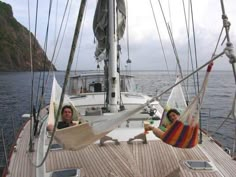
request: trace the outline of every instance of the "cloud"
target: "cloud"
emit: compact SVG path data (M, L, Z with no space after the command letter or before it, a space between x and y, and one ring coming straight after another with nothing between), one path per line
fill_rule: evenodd
M161 46L150 4L150 1L144 0L128 0L128 21L130 58L132 59L132 69L151 69L166 70L166 65ZM216 44L222 26L220 2L215 2L215 0L193 0L193 6L196 41L198 54L199 66L207 61L211 56ZM172 0L167 1L161 1L167 23L172 27L172 31L179 57L184 68L187 68L188 58L188 44L184 14L182 0ZM94 56L95 47L92 26L96 0L89 0L87 4L85 17L85 21L82 32L83 36L81 40L77 68L82 69L96 69L96 62ZM80 2L76 1L72 1L70 16L63 43L56 65L57 69L65 69L66 67L72 40L74 27L78 13ZM151 0L152 3L165 52L169 69L176 69L176 63L174 53L172 48L158 1ZM66 1L58 1L57 19L56 16L56 1L53 1L53 6L51 20L52 24L49 29L49 33L48 56L51 57L53 52L53 46L55 46L55 37L59 30L59 25L62 19ZM44 0L39 3L39 7L37 37L41 45L44 45L46 30L49 3L50 1ZM13 0L5 0L5 2L12 5L15 16L19 22L28 28L28 23L27 6L28 0L15 1ZM235 25L232 20L236 17L236 8L234 0L225 1L226 12L232 23L230 31L232 41L236 46L236 32ZM127 37L125 32L124 38L120 42L122 47L121 64L124 68L127 57ZM224 57L215 63L215 69L231 69L227 58ZM31 30L34 31L35 10L36 0L31 0ZM194 53L192 26L190 26L190 35L192 50ZM187 1L184 1L187 15L189 14ZM218 53L222 51L226 44L219 48ZM76 61L74 61L72 68L76 68ZM75 56L77 60L78 48ZM58 25L54 24L56 20Z

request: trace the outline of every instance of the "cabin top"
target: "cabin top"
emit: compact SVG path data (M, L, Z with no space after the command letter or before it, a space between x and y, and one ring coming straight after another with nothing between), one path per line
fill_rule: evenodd
M92 72L90 73L83 73L71 76L69 80L69 82L67 92L70 95L77 95L85 93L101 92L105 92L107 87L108 81L107 77L101 72ZM120 75L120 80L119 78L120 86L120 91L123 92L135 92L135 87L134 78L135 77L130 75L125 73Z

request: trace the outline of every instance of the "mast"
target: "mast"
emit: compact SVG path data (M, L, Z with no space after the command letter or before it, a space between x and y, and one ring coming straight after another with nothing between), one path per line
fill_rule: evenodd
M116 18L116 6L114 0L109 0L108 3L108 23L108 40L109 44L108 55L109 60L108 69L108 84L109 82L108 97L109 101L108 108L110 112L118 112L118 104L119 88L118 83L119 85L119 80L117 70L117 24L115 20Z

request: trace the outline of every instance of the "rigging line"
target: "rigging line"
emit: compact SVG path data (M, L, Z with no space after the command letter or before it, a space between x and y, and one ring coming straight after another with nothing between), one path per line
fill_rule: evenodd
M189 34L190 32L190 6L188 2L188 20L187 25L188 23L188 30L187 28ZM187 74L188 76L190 66L190 62L189 55L190 55L189 50L190 50L188 47L188 53L187 68ZM189 89L189 79L187 79L187 84L186 82L187 86L187 92Z
M236 84L236 70L235 65L236 61L236 57L234 53L233 46L230 40L229 32L230 22L229 23L228 18L225 12L225 10L223 0L221 0L222 15L223 25L225 29L226 36L227 42L227 56L230 60L229 62L231 63L233 71L235 82Z
M49 22L52 3L52 0L50 0L49 8L48 21L47 26L45 39L44 46L44 64L43 71L46 71L45 70L46 64L45 66L47 55L46 56L47 48L47 42L48 36ZM45 74L43 74L43 79L40 77L42 77L42 70L41 72L40 70L39 80L39 84L37 89L37 93L40 93L39 92L40 87L41 79L43 80L42 82L42 86L41 97L44 95L44 80ZM36 101L36 105L37 105L39 100L38 98L38 94L37 94ZM41 103L39 103L38 111L38 113L41 107ZM46 72L43 72L44 73Z
M58 0L56 0L56 9L55 22L55 28L54 26L55 30L55 33L54 40L56 46L57 32L57 25L58 11Z
M173 32L172 18L170 4L170 0L168 0L168 5L169 13L170 23L170 27Z
M50 0L49 8L48 17L47 26L45 40L44 47L45 55L44 62L44 66L43 71L47 70L45 69L46 67L47 51L48 39L49 29L49 25L51 14L52 4L53 0ZM43 96L44 86L45 76L45 72L43 72L43 79L42 90L42 94Z
M67 20L65 26L67 26L68 18L70 13L71 7L71 5L73 0L67 0L66 6L64 10L63 16L59 30L57 37L55 46L54 48L52 57L51 62L49 69L51 71L53 71L53 60L55 59L55 55L59 39L59 37L61 33L62 28L64 21L65 16L67 9L69 1L71 1L69 2L71 2L69 9L69 14L68 12ZM47 74L46 84L48 82L49 76L49 71ZM63 37L61 43L62 43L65 33L65 32L64 30ZM58 53L59 53L61 46L61 44L58 51ZM56 58L57 60L57 57Z
M216 130L209 135L210 136L214 135L224 124L224 123L230 118L231 114L234 119L235 120L236 120L235 113L234 115L236 103L235 99L236 101L236 91L233 99L232 108L227 116L227 117L220 125Z
M129 27L128 14L128 1L126 0L126 4L127 18L126 16L127 24L126 30L127 38L127 47L128 59L130 59L130 55L129 44Z
M230 23L228 22L228 18L225 12L224 4L223 0L221 0L221 4L222 14L223 23L225 28L226 38L228 43L229 42L230 44L231 40L230 42L229 29Z
M181 76L181 78L183 78L183 74L182 69L180 64L180 60L179 59L177 50L175 44L171 29L170 28L170 27L167 23L168 27L167 25L169 31L171 42L175 53L177 65ZM189 99L186 87L184 82L183 81L184 85L183 83L184 87L184 91L186 96L186 100L188 103Z
M67 13L67 17L65 27L63 32L62 37L59 48L58 49L58 50L57 54L55 58L54 65L56 63L58 58L59 52L62 46L62 41L63 43L64 38L68 23L68 21L70 14L72 5L72 1L71 1L68 14Z
M232 113L233 111L232 115L234 119L235 127L234 126L235 130L235 134L234 138L233 151L232 157L236 158L235 157L235 153L236 141L236 93L235 91L235 95L232 107Z
M54 48L52 57L51 61L50 70L52 68L52 64L55 57L55 54L57 46L59 39L59 37L61 33L62 27L64 22L65 16L68 6L70 0L67 0L66 6L64 11L61 23L60 27L56 41L56 44Z
M38 3L39 5L38 1L39 0L36 1L36 5L35 20L35 26L34 37L35 35L34 46L33 44L34 47L34 51L36 47L37 32L38 17ZM37 103L39 91L40 84L40 80L38 83L38 88L36 94L37 92L36 97L36 109L37 107ZM40 71L40 75L41 77L41 73Z
M231 113L232 115L232 109L229 114L228 114L226 119L224 119L224 120L216 130L210 134L209 135L209 136L213 136L216 132L217 134L217 132L224 124L230 117Z
M81 31L79 38L79 42L77 50L77 58L76 56L77 60L76 58L75 71L75 75L76 73L76 72L78 64L79 57L81 46L83 35L83 30L84 32L83 28L84 30L84 24L87 10L86 12L87 8L87 5L86 7L85 5L84 16L82 20Z
M42 77L43 77L42 80L42 86L40 100L38 97L36 101L37 101L36 105L37 104L39 100L38 114L40 110L43 102L44 91L45 87L45 73L46 67L47 53L46 55L47 51L48 36L49 30L49 24L51 13L52 5L52 1L54 0L50 0L49 9L48 15L48 19L46 33L44 47L44 56L43 69L44 70L40 72L40 74L39 83L41 80L41 73L43 72ZM38 88L38 93L39 91L39 86Z
M192 23L193 36L194 44L195 61L196 68L198 68L198 59L197 55L196 40L195 33L194 20L193 13L192 0L190 0L190 8ZM199 75L197 72L196 76L197 78L196 77L197 81L197 92L199 92ZM194 81L195 83L195 80Z
M70 73L71 67L73 60L75 52L76 45L78 38L81 26L81 24L83 16L86 3L86 0L81 0L80 7L76 24L73 40L70 53L69 59L67 67L63 84L62 91L61 95L58 109L56 115L55 122L53 130L45 155L42 160L38 165L34 164L37 168L38 167L42 166L46 159L49 153L50 147L54 138L54 137L56 130L56 126L58 122L60 113L60 111L62 107L64 100L65 93L66 87L68 80L69 75Z
M157 22L156 16L153 8L152 2L153 1L149 0L153 15L155 23L159 38L162 50L162 51L165 61L166 66L168 73L169 79L170 77L170 75L168 65L166 56L163 45L162 40L159 29Z
M34 43L34 48L35 48L37 36L37 29L38 15L38 0L36 2L36 6L35 19L35 27L34 34L35 38Z
M200 67L193 71L193 72L186 76L178 82L173 85L158 95L154 97L152 97L152 99L148 102L152 102L154 101L163 95L168 92L176 86L184 81L196 73L202 69L210 63L217 59L218 58L225 54L224 50L223 52L222 52L219 54L215 56Z
M198 60L197 53L196 38L195 33L194 20L193 9L192 4L192 0L190 0L190 9L191 13L192 25L193 36L195 56L195 67L198 68ZM199 82L199 75L200 74L196 73L197 87L197 92L198 94L200 89ZM200 138L199 142L201 145L202 141L202 133L200 130ZM201 116L201 112L200 115L199 127L202 128L201 124L202 120L201 122L202 117ZM202 100L199 100L199 104L200 102Z
M174 41L170 28L166 20L162 6L160 0L158 0L160 8L162 13L163 18L165 22L165 23L169 36L172 46L174 53L176 57L177 63L179 67L180 73L182 72L181 67L179 63L179 59L177 58L179 58L177 52ZM183 79L183 74L181 76Z
M213 56L214 56L219 45L220 40L224 29L224 27L222 27L220 34L218 38L218 40L216 46L212 55Z
M216 46L212 55L212 57L214 57L217 49L219 45L222 34L224 27L222 27L220 34L218 38ZM227 117L222 123L214 132L209 135L210 136L214 135L224 124L231 114L233 112L230 112Z
M136 110L136 111L140 111L142 109L146 106L150 104L152 102L159 99L160 97L168 92L176 86L184 81L190 77L194 74L196 73L212 62L220 57L225 54L225 51L224 51L219 54L215 56L210 60L208 61L200 67L198 68L194 71L188 75L186 76L182 79L170 87L168 88L164 91L158 95L153 97L145 103L139 106Z
M33 115L32 117L33 111L33 96L34 90L33 92L34 84L34 75L33 68L32 51L31 34L30 21L31 23L30 16L30 0L28 0L28 17L29 33L29 40L30 54L31 70L32 79L31 82L31 91L30 112L31 121L30 122L30 134L29 151L32 152L33 152L33 138L32 136L33 132L32 134L33 124Z
M188 57L190 55L192 66L192 71L193 69L193 59L191 47L190 38L189 29L188 31L189 27L188 28L189 24L188 22L187 24L187 20L186 13L184 0L182 0L184 14L185 24L187 34L188 44ZM187 88L186 91L187 93ZM188 99L187 100L188 102Z
M158 0L159 4L162 14L164 20L167 30L170 40L171 42L170 31L168 29L168 24L166 20L162 6L160 0ZM172 47L174 51L173 44L172 46ZM175 51L174 52L175 54Z

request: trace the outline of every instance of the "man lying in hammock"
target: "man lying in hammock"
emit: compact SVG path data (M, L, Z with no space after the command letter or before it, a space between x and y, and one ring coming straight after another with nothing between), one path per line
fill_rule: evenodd
M175 109L170 109L167 113L167 117L169 121L165 123L164 123L158 128L154 127L151 125L147 125L145 128L146 131L148 131L152 130L154 134L158 137L162 137L165 132L175 121L175 120L179 119L180 115L180 113Z
M73 110L71 106L70 105L66 105L62 107L61 113L62 121L58 122L57 128L60 129L68 127L75 125L77 124L73 123L72 119L73 115ZM47 127L48 132L49 131L52 131L54 126L54 125L49 124Z

